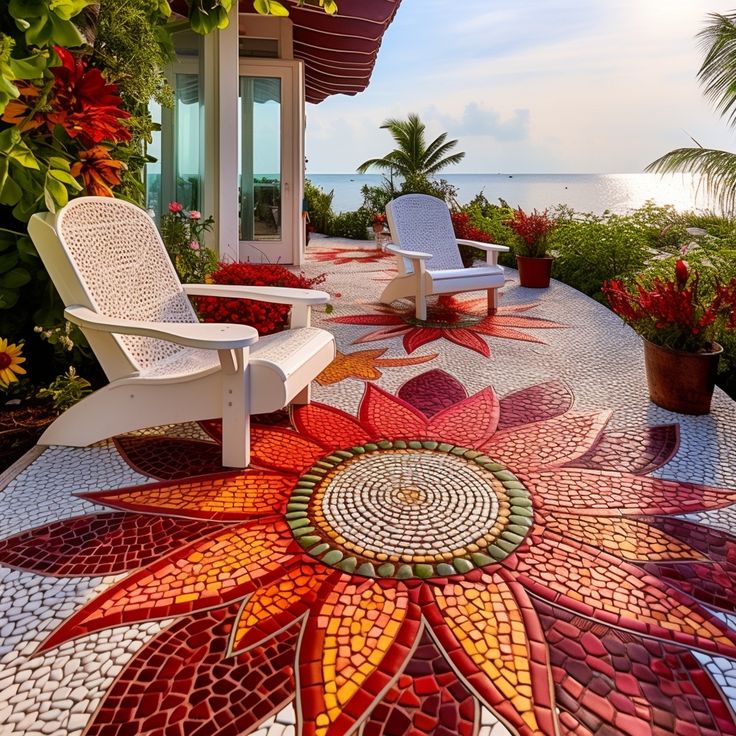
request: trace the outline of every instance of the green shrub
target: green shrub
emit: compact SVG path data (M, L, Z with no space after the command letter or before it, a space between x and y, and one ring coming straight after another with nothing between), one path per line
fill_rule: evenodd
M327 234L330 228L331 222L334 216L332 209L332 203L334 195L334 189L328 193L319 187L313 184L307 179L304 184L304 194L309 215L309 221L316 232Z
M358 210L339 213L333 216L326 234L331 236L362 240L370 239L368 231L373 219L373 212L360 208Z

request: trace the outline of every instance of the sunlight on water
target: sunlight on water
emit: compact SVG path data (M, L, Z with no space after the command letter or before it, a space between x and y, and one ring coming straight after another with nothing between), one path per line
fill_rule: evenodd
M525 209L542 209L564 203L578 211L600 213L606 210L619 213L641 206L649 199L660 205L670 204L679 210L709 210L709 202L703 193L698 194L696 185L690 175L677 175L662 177L652 173L595 175L583 174L566 175L508 174L448 174L444 177L458 189L458 201L464 205L482 190L492 203L501 197L512 206L521 206ZM361 187L366 184L377 185L383 180L379 174L360 175L356 174L307 174L312 183L328 191L334 190L333 209L337 212L356 209L362 204Z

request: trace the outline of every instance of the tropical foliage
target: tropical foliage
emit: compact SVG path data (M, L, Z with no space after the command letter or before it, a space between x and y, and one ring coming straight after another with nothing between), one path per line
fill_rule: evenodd
M392 176L398 176L405 179L416 178L427 179L448 166L459 163L465 156L464 152L450 153L457 144L457 140L447 140L447 133L443 133L427 145L425 135L426 127L417 114L411 113L406 120L388 119L379 127L388 131L396 143L396 148L380 158L368 159L357 168L358 173L365 173L372 167L388 172Z
M709 14L709 24L697 35L706 54L698 74L699 79L704 88L704 93L730 127L736 127L736 11L726 14ZM650 164L647 170L662 173L670 173L678 171L690 172L698 176L712 199L726 212L733 212L736 208L736 153L705 148L698 143L697 147L680 148L669 152Z

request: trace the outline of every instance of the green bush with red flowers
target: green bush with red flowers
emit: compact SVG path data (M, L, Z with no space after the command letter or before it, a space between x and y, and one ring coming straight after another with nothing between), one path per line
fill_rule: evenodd
M245 299L231 299L215 297L196 297L196 305L203 322L220 322L245 324L255 327L261 336L284 330L288 325L290 306ZM223 263L207 280L217 284L261 286L274 286L296 288L312 288L325 280L325 274L310 278L302 273L296 274L277 264L256 264L248 262Z

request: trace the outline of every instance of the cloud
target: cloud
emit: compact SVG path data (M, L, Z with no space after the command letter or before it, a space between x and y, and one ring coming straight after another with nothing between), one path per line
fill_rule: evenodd
M500 141L520 141L527 140L529 136L530 110L526 109L516 109L510 118L502 119L500 114L495 110L483 107L474 101L465 105L462 115L458 118L440 113L434 109L428 111L427 117L438 121L449 131L451 138L458 135L475 136L484 136Z

